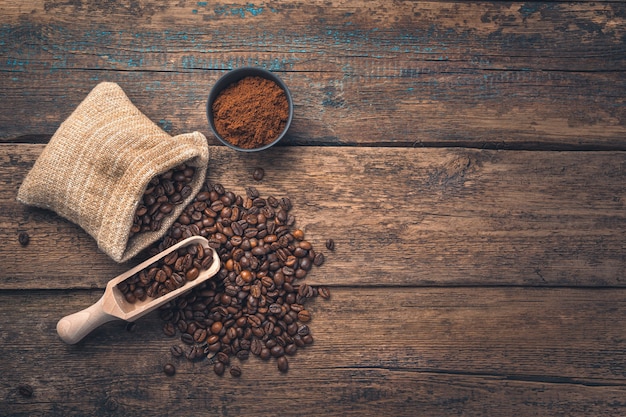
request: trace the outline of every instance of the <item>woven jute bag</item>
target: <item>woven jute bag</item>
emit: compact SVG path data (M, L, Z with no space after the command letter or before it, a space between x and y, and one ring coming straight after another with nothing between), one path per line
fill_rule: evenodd
M104 82L95 87L69 117L61 124L24 180L18 192L18 200L25 204L53 210L59 215L79 225L96 240L99 248L117 262L125 262L161 238L199 191L205 178L209 158L208 145L205 136L199 132L170 136L136 108L117 84ZM140 232L129 239L135 211L148 184L153 178L184 163L195 168L195 176L191 183L192 193L167 216L163 220L160 230Z

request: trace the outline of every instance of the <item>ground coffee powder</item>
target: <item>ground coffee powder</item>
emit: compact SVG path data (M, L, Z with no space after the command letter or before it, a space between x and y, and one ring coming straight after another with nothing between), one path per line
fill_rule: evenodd
M240 148L249 149L259 148L272 142L284 131L289 115L289 107L285 91L275 82L256 76L248 76L229 86L220 93L213 103L212 107L215 129L223 139Z

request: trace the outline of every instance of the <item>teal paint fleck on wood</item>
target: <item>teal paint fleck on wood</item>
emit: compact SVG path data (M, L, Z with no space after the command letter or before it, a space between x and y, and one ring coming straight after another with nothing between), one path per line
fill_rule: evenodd
M214 11L216 15L233 16L240 16L241 18L245 18L247 13L254 17L259 15L264 12L264 7L261 6L257 7L254 4L250 3L243 7L229 7L225 6L215 7Z
M162 129L167 132L169 133L171 131L172 127L172 122L168 120L164 119L160 119L158 123L161 128Z

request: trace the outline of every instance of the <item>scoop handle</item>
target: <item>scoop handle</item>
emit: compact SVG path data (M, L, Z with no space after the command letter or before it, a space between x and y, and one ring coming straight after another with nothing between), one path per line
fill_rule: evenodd
M57 332L63 341L69 344L75 344L81 340L92 331L104 323L117 319L117 317L107 314L102 310L104 295L93 305L85 309L62 318L57 324Z

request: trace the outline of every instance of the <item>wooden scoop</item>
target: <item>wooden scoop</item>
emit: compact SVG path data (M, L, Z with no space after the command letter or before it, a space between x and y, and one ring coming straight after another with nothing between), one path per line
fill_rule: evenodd
M220 269L220 260L216 251L210 248L206 239L200 236L194 236L184 240L149 259L108 282L103 296L93 305L81 311L62 318L57 324L57 332L63 341L70 344L75 344L96 328L105 323L117 319L129 321L134 321L142 316L147 314L162 305L195 287L215 275ZM124 296L116 285L181 247L199 243L203 244L207 256L213 255L213 262L209 268L201 271L199 276L195 280L186 282L183 286L162 296L155 298L147 298L143 301L132 303L127 302Z

